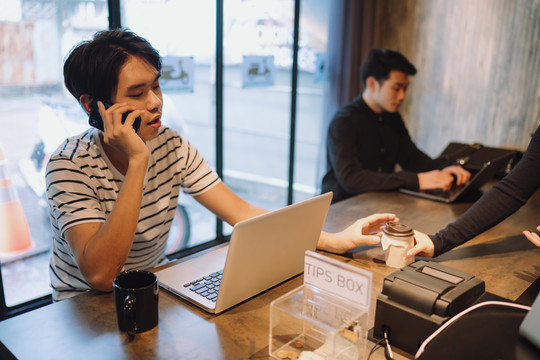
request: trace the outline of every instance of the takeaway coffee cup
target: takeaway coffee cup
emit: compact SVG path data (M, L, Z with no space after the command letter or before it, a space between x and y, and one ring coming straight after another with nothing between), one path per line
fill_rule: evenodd
M159 289L157 276L151 272L143 270L136 270L121 273L115 278L113 284L117 319L119 330L127 332L131 339L135 334L149 330L155 327L158 323L158 295Z
M406 255L407 251L414 245L414 233L413 229L406 225L392 222L388 222L383 231L383 235L381 241L382 247L385 253L385 261L387 266L398 268L406 266L414 261L414 257L407 258Z

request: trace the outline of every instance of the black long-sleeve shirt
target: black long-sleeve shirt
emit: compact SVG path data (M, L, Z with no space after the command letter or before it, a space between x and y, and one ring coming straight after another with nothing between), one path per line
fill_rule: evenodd
M417 173L434 170L443 166L442 160L434 160L418 149L411 139L403 121L399 113L391 113L385 112L379 115L370 109L360 95L351 103L339 109L330 123L327 136L327 171L322 181L322 192L334 191L333 203L358 194L371 191L386 191L404 188L415 190L419 188ZM403 170L395 173L397 163Z
M466 211L462 216L435 235L430 235L435 247L435 256L460 245L496 225L511 215L524 205L540 186L540 126L536 131L524 155L511 172L487 192Z

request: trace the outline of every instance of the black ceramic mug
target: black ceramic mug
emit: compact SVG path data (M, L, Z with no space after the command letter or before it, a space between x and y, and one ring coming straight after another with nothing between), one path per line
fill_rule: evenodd
M117 319L118 325L121 331L126 331L131 339L137 333L143 332L154 328L158 323L158 296L159 290L157 277L154 273L143 270L134 270L119 274L114 280L113 285Z

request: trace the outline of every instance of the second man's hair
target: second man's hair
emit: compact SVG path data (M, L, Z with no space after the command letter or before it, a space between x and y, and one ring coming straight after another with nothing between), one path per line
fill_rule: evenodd
M398 70L408 75L415 75L417 71L416 69L401 53L387 49L377 49L377 48L369 51L360 69L362 82L365 88L366 84L366 80L369 76L373 76L381 85L389 77L390 70Z

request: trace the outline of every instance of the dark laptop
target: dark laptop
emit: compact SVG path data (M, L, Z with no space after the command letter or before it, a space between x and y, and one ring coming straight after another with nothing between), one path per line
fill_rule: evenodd
M401 192L412 195L428 199L447 203L451 203L470 195L472 195L480 193L480 188L490 180L506 166L511 158L514 156L514 153L506 151L492 160L489 160L483 163L476 172L471 169L471 179L464 185L458 186L454 183L451 189L447 191L442 191L442 189L424 190L418 190L400 189Z

